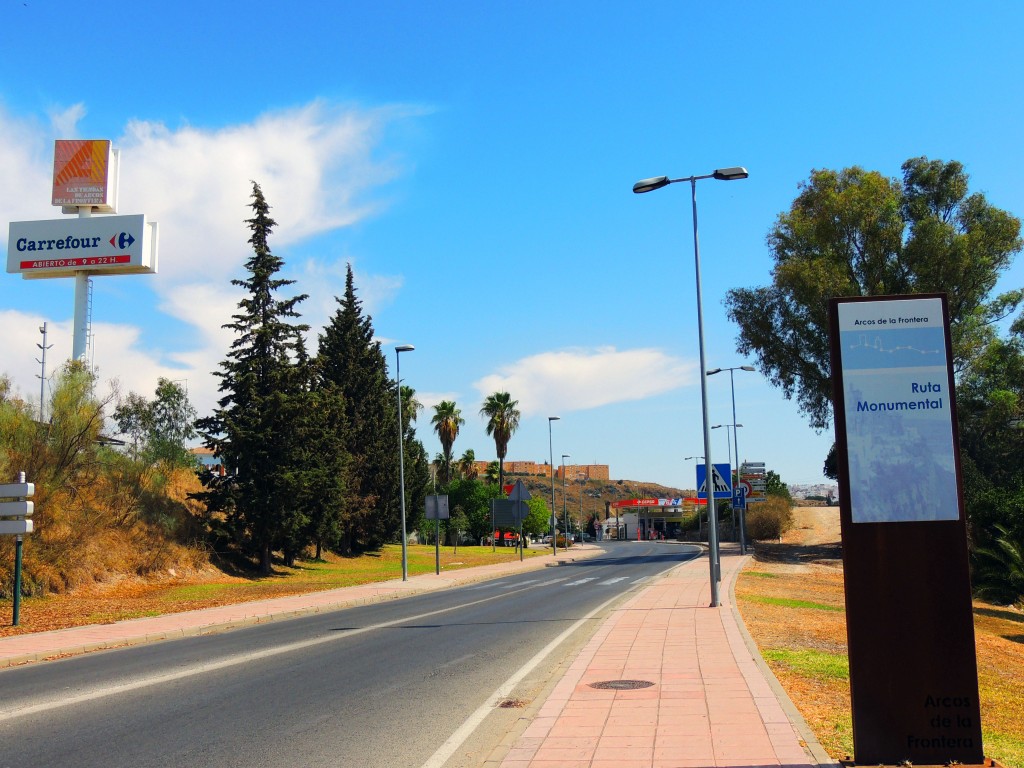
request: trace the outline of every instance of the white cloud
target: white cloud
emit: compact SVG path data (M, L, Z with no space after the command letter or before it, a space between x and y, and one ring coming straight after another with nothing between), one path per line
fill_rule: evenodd
M260 184L276 224L273 243L278 250L301 239L352 224L374 213L380 204L370 201L370 192L395 178L400 171L397 160L377 160L374 155L387 123L414 114L411 109L345 110L316 102L303 107L265 114L252 123L211 130L185 126L174 131L159 123L137 121L130 123L124 136L115 144L121 148L121 210L146 212L150 219L160 221L163 280L173 285L201 273L215 281L236 273L249 252L246 220L254 180Z
M340 259L327 262L310 259L302 264L299 282L295 287L308 294L308 298L302 305L303 322L309 324L314 331L326 327L340 307L336 299L343 298L347 264L352 263L357 298L361 303L364 314L376 315L382 307L390 305L399 294L404 284L404 278L400 275L384 275L367 273L357 268L354 259ZM387 340L377 339L383 343Z
M86 115L86 109L84 104L79 103L67 108L60 110L55 109L50 111L49 115L51 124L55 137L60 138L65 138L77 135L77 123Z
M543 353L525 358L504 367L497 373L486 376L474 383L482 399L496 391L507 391L517 400L523 415L551 412L565 412L588 409L619 402L644 399L686 385L694 380L696 364L671 357L656 349L616 350L613 346L587 350L577 349Z
M245 221L251 214L251 181L259 182L277 223L271 244L287 259L286 246L349 225L379 211L386 203L379 190L406 170L398 156L388 154L384 134L391 123L425 114L423 108L403 106L368 109L319 102L266 113L247 123L214 128L186 126L173 128L157 122L132 121L113 145L120 150L119 214L145 212L149 220L159 222L159 274L126 292L157 296L141 307L138 325L94 324L100 379L118 377L123 389L151 395L158 376L188 380L190 397L201 413L214 406L217 380L212 376L229 347L232 333L221 328L236 310L240 294L229 280L243 275L243 266L251 253ZM61 214L50 205L53 138L71 138L87 106L78 104L50 112L48 125L33 117L14 116L0 108L0 177L18 182L0 185L0 226L5 230L9 221L58 218ZM31 359L43 319L50 320L56 338L70 346L71 322L47 310L5 313L0 353L6 371L18 370L22 392L32 392ZM344 263L354 259L340 255L334 260L286 261L290 274L300 273L303 284L292 287L311 296L303 306L303 320L318 328L335 312L334 296L344 294ZM402 276L359 274L360 297L366 310L391 302L402 286ZM179 320L187 329L173 352L159 351L144 329L161 323L161 315ZM7 275L0 301L17 287L18 276ZM71 350L51 350L53 361L67 360Z
M93 323L94 336L101 341L94 350L93 360L99 383L99 393L102 397L115 384L122 393L136 391L149 396L153 394L158 378L180 379L187 378L188 372L163 363L140 345L140 329L125 325ZM35 404L39 403L43 337L40 331L45 321L41 316L3 309L0 313L0 325L4 330L3 355L8 364L6 369L18 394ZM53 377L71 356L72 320L47 320L46 396L48 400Z

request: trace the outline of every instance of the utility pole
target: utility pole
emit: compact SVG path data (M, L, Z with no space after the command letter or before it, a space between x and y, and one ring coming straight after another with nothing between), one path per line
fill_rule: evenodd
M45 423L45 394L46 372L46 350L52 347L52 344L47 345L47 324L45 321L39 329L43 337L42 344L36 344L42 351L42 360L37 359L37 362L41 363L41 375L37 376L40 378L40 398L39 421Z

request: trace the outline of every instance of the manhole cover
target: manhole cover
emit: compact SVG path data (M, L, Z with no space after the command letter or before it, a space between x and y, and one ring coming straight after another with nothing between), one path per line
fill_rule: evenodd
M638 680L611 680L592 683L588 686L597 689L624 690L632 690L650 687L654 685L652 681Z

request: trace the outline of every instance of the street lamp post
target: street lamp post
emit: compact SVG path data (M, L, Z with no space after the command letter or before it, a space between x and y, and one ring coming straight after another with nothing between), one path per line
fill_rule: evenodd
M753 366L746 365L726 368L718 368L708 371L708 376L714 375L724 370L730 371L730 382L732 402L732 410L734 430L734 435L733 444L735 449L736 461L737 484L741 481L739 453L738 446L738 434L736 431L736 412L734 380L733 371L740 370L751 372L756 371ZM741 507L739 516L740 520L740 536L741 554L746 554L745 507Z
M580 484L580 506L579 525L581 536L581 543L583 539L583 498L586 481L585 475L581 472L577 472L577 478Z
M561 419L555 416L548 416L549 428L549 455L551 482L551 513L550 517L552 532L552 541L553 555L557 557L556 528L554 524L555 516L555 486L554 477L553 454L552 431L551 426L553 421Z
M567 454L562 454L561 458L562 464L562 482L563 504L563 538L565 550L568 550L568 527L567 516L566 493L566 488L565 484L566 476L565 459L572 457Z
M406 522L404 476L404 447L402 417L402 408L400 366L400 353L412 351L416 348L410 344L395 346L396 360L396 385L398 392L397 398L398 404L398 447L400 466L400 499L401 521L402 567L402 581L408 581L408 568Z
M653 177L636 182L633 187L633 192L639 194L655 190L676 182L689 181L691 185L692 213L694 240L696 287L702 407L703 435L708 477L713 477L713 466L711 458L707 392L707 375L703 323L701 276L698 231L696 187L696 181L709 178L728 181L748 178L748 171L742 167L717 168L712 174L675 179L670 179L666 176ZM720 579L719 552L713 483L706 483L708 508L711 608L720 606L718 583Z

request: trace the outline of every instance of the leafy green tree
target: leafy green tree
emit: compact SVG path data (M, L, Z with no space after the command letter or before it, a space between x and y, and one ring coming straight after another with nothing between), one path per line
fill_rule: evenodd
M69 361L59 370L51 396L48 423L37 423L32 405L12 395L7 379L0 379L0 469L4 470L8 482L14 482L17 472L25 471L27 480L36 484L34 525L37 532L42 532L50 524L49 499L56 495L76 497L89 486L93 485L100 470L100 438L105 413L114 398L97 398L94 393L95 377L79 361Z
M319 337L317 361L320 388L330 386L342 399L347 427L343 448L350 457L351 495L341 522L341 534L337 546L341 553L358 552L376 549L388 540L397 540L400 528L397 440L397 396L387 372L386 361L379 342L375 340L371 317L363 313L362 305L356 294L352 269L350 264L347 269L345 293L334 316Z
M152 415L149 401L142 394L131 392L119 401L113 413L113 418L117 426L118 433L126 437L128 442L129 453L133 459L138 460L148 445L148 440L152 430Z
M443 470L443 484L447 485L451 480L452 456L452 447L461 427L465 422L461 416L461 412L454 401L445 400L434 406L434 414L431 420L435 431L442 445L443 453L443 462L441 466Z
M994 599L999 589L1010 590L1016 582L1012 574L1013 552L1024 552L1024 399L1024 318L1018 318L1005 339L995 338L970 363L957 385L957 405L964 486L964 500L970 526L971 541L976 549L974 582L982 596ZM1001 563L1009 568L1000 575Z
M164 461L173 466L184 467L195 465L194 458L187 448L187 443L197 437L194 425L197 414L190 402L186 391L179 383L165 378L159 378L151 408L152 431L149 437L150 458L154 461Z
M787 484L783 482L779 474L772 470L768 470L765 476L765 495L778 497L783 499L792 504L792 498Z
M508 444L512 436L518 428L521 412L516 408L518 401L512 400L510 394L506 392L495 392L486 398L479 414L487 418L486 433L494 438L499 465L498 484L500 489L503 485L503 464L507 451Z
M739 325L738 351L755 357L762 373L789 398L794 398L814 429L827 429L832 419L827 300L833 297L948 292L955 363L960 368L990 339L993 323L1013 310L1021 299L1020 290L989 298L996 282L1021 247L1019 219L989 204L981 193L968 194L968 178L960 163L935 161L922 157L904 162L902 181L856 167L813 171L789 210L779 215L766 240L775 262L772 285L758 288L736 288L727 293L728 316Z
M548 502L543 496L535 495L526 502L529 509L529 513L523 522L523 533L528 536L538 537L548 532L550 527L549 523L551 512Z
M195 457L188 450L187 443L196 437L194 424L197 414L184 389L179 383L160 377L158 381L153 402L148 400L144 396L131 392L119 402L113 413L119 432L129 438L131 458L150 464L164 462L175 467L196 467Z
M211 510L225 512L230 533L243 550L257 556L261 573L270 574L272 548L283 541L290 546L305 522L297 501L301 478L296 462L297 426L308 402L300 395L309 376L301 334L309 327L290 320L299 316L296 307L306 295L278 299L278 292L294 282L276 277L284 261L272 253L268 241L275 223L259 185L253 182L253 218L247 220L253 253L245 266L249 277L231 282L247 291L231 321L224 326L236 335L218 373L220 398L213 414L196 422L204 441L229 471L223 476L204 473L205 492L201 496Z
M457 507L465 514L466 522L459 530L466 531L476 542L488 535L490 530L490 499L499 498L503 495L496 485L484 483L477 479L458 478L453 480L448 489L450 511ZM449 530L452 525L449 520Z

